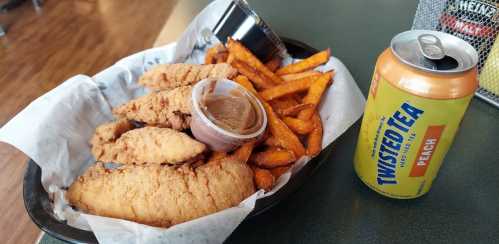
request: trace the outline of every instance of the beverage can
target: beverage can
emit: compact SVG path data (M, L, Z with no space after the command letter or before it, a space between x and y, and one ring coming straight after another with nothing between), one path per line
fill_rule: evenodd
M443 32L423 30L413 30L398 34L392 39L390 47L383 51L377 60L366 105L354 158L354 168L360 179L368 186L377 192L388 197L404 199L415 198L428 192L458 129L461 120L478 85L477 74L477 66L478 56L476 50L464 40Z

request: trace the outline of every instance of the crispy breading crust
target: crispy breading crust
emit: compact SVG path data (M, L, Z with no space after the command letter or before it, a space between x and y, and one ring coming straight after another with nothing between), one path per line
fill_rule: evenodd
M191 85L203 79L210 78L218 79L223 78L231 78L236 75L237 71L228 64L224 63L218 64L211 64L205 65L177 63L179 64L162 64L156 66L142 75L138 82L142 85L154 90L167 90L178 87L187 85Z
M115 141L124 133L135 128L127 119L119 119L119 120L103 124L97 127L94 134L89 142L92 146L91 151L95 158L99 158L107 161L108 157L112 157L112 146Z
M227 158L223 160L202 165L194 169L187 165L177 168L169 166L155 164L139 165L125 165L116 169L106 169L101 162L91 167L70 186L66 196L71 205L90 214L125 219L148 225L160 227L167 227L194 219L237 205L243 200L255 192L252 171L245 163Z
M171 164L178 164L194 158L204 152L206 148L204 144L193 139L186 134L169 128L144 127L126 132L113 142L108 142L104 144L92 144L92 153L97 161L127 164L138 163L136 164L149 163L160 164L164 163Z
M178 130L186 129L190 127L191 113L191 100L192 86L183 86L171 90L155 92L149 94L130 101L120 106L113 109L113 114L116 116L145 123L154 126L172 128Z
M119 120L107 123L100 125L96 128L95 132L90 142L93 145L106 143L113 142L118 138L124 133L128 131L133 129L135 127L126 119L119 119Z

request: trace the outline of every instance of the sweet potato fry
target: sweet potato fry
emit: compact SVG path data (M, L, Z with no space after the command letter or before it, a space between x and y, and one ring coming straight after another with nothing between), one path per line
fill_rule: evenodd
M231 65L238 70L238 72L247 77L257 86L257 88L263 89L270 88L274 86L274 84L270 81L261 76L257 71L239 60L236 59L232 61Z
M226 45L230 53L232 53L236 59L243 61L256 70L260 72L265 76L271 80L274 84L278 84L283 83L283 80L269 69L256 57L245 47L239 42L229 38Z
M301 111L305 109L312 108L315 106L312 104L306 103L308 104L297 104L286 108L281 111L278 111L278 113L282 116L295 116Z
M314 129L314 125L311 120L306 121L290 117L284 117L283 120L284 123L295 133L304 135L309 133Z
M285 82L288 81L299 79L311 76L318 76L322 74L321 72L313 70L308 70L310 71L306 71L299 73L289 74L281 76L281 77Z
M214 64L215 62L215 54L212 49L210 49L206 52L205 56L205 60L204 63L207 64Z
M314 129L311 131L307 138L307 147L306 151L307 155L311 156L315 156L319 154L322 148L322 143L323 131L322 122L319 113L315 111L312 117L312 121L314 125Z
M249 91L255 94L257 94L257 92L253 86L252 84L247 77L242 75L238 75L234 80L235 81L244 87Z
M280 115L281 115L284 110L294 106L298 105L298 103L293 97L289 96L286 97L282 97L282 98L275 99L269 102L274 110Z
M272 144L266 144L269 145L278 146L292 150L295 154L300 156L304 154L304 147L296 136L284 123L277 115L272 108L267 102L263 101L250 82L248 82L246 76L236 76L235 81L242 85L249 90L254 92L257 97L262 103L266 111L268 119L268 128L269 134L277 134L281 133L279 139L275 136L267 135L269 137L265 141L265 143L269 143L268 140L272 140ZM289 103L297 103L292 99L288 99L292 102Z
M288 66L283 67L276 71L277 76L278 75L282 75L296 73L312 69L320 65L325 63L329 60L330 56L330 50L329 48L325 50L317 53L305 59L295 63L287 65Z
M283 149L274 148L270 148L266 150L255 154L254 163L259 166L265 168L271 168L288 165L293 162L297 160L293 152Z
M272 188L275 182L275 178L271 173L269 170L256 167L253 168L254 174L254 180L257 188L259 189L263 189L266 191L270 191Z
M299 158L305 154L305 149L301 143L299 139L286 125L277 115L273 110L271 106L266 102L262 100L258 93L256 93L257 98L261 101L266 112L268 120L268 125L270 132L276 139L283 148L293 151L296 158Z
M264 142L265 145L272 147L282 147L279 143L279 142L275 137L271 136L267 138Z
M205 56L205 64L214 64L216 63L215 56L216 55L209 53L211 52L207 52Z
M219 52L221 53L217 53L215 56L216 63L226 63L228 56L228 52Z
M260 91L260 95L263 99L267 101L271 100L291 94L309 89L310 87L315 81L319 77L308 77L304 78L287 82L284 84L274 86L270 88L266 89L261 92Z
M218 53L227 52L227 50L224 46L223 44L218 44L208 49L205 56L205 64L213 64L217 62L217 61L216 57Z
M280 66L282 61L280 57L276 56L273 58L265 64L270 71L275 72Z
M271 132L272 136L276 138L276 139L283 148L288 149L294 152L296 158L298 159L305 154L305 150L299 139L287 126L277 115L273 110L271 106L266 102L262 102L267 114L268 120L268 125Z
M251 141L244 144L234 151L233 156L238 159L244 162L247 162L250 157L252 152L255 145L255 141Z
M287 172L292 167L290 166L280 166L282 167L278 167L270 169L270 173L271 172L273 176L274 174L275 179L277 179L283 174Z
M267 128L264 133L263 133L261 137L259 137L255 142L254 148L255 146L255 148L261 146L259 145L263 145L266 140L271 136L270 133L269 129Z
M316 108L320 102L322 96L328 85L331 84L331 80L334 72L327 72L322 75L317 79L314 82L311 86L307 94L303 99L303 103L309 103L315 106L312 108L305 109L299 112L298 118L302 120L309 120L313 114Z
M232 64L232 63L235 59L234 55L230 53L229 53L227 58L226 63Z

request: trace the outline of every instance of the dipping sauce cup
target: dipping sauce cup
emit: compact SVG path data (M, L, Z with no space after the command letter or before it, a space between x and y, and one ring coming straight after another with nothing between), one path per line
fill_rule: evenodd
M266 128L267 122L267 118L263 106L256 97L239 84L230 80L225 79L213 80L206 79L197 83L193 88L191 97L192 107L192 113L191 130L195 138L209 146L213 151L228 151L232 150L248 141L257 140L262 136Z

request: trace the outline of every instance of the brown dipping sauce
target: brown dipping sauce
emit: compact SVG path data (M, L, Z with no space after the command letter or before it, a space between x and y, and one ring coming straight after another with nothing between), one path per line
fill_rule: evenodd
M232 133L244 135L254 133L261 127L262 121L262 115L258 113L257 105L252 98L240 91L232 89L228 95L212 94L214 93L206 90L200 102L200 107L206 117L216 125Z

